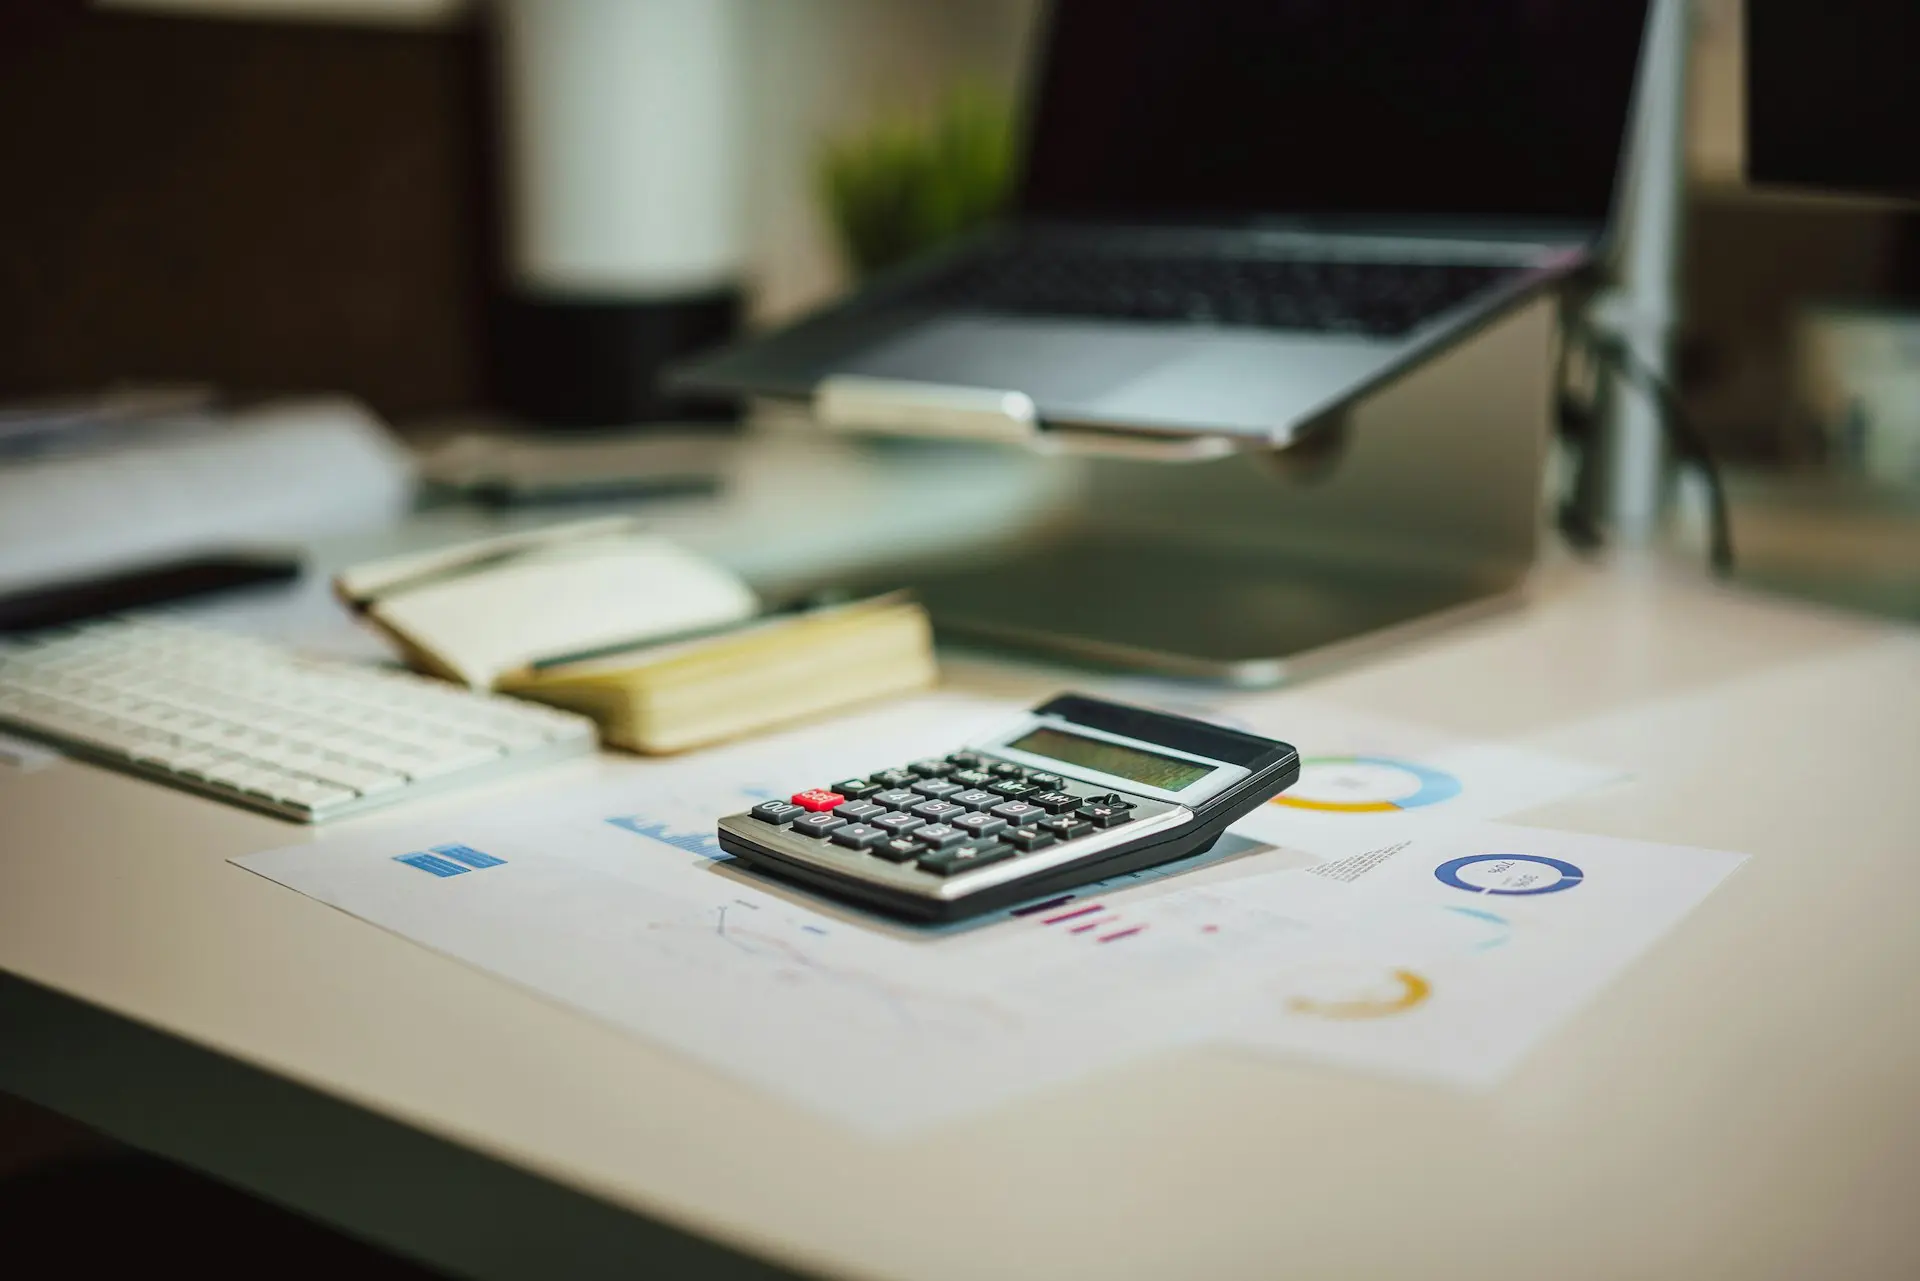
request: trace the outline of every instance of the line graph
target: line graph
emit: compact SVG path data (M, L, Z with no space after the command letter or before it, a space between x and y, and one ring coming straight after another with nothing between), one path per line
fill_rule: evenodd
M652 839L689 853L717 861L731 858L720 846L713 828L695 831L677 831L665 821L651 820L643 815L609 817L606 822L638 835Z

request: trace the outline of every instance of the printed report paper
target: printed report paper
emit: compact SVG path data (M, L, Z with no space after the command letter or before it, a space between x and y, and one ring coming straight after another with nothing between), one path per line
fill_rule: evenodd
M451 817L392 822L234 861L246 869L802 1105L876 1134L910 1131L1147 1055L1203 1044L1230 1044L1472 1088L1499 1079L1536 1041L1683 916L1739 861L1737 856L1446 819L1447 801L1385 813L1279 815L1287 841L1272 840L1272 816L1253 815L1204 855L948 927L911 927L814 897L735 866L714 842L714 820L771 795L954 748L1019 714L1014 704L938 694L685 761L635 763L615 778ZM1474 794L1491 758L1452 741L1402 762L1464 779L1458 797ZM1524 753L1513 762L1572 789L1616 774ZM1385 843L1325 832L1345 818L1394 821ZM1529 805L1553 789L1528 785Z

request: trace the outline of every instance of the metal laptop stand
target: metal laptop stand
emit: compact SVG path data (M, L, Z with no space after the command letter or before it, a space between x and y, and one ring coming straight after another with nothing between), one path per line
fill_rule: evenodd
M1252 685L1275 684L1367 648L1510 601L1534 558L1541 523L1555 301L1542 296L1279 448L1246 448L1220 437L1116 435L1040 426L1019 392L832 379L815 400L815 418L846 430L995 439L1072 457L1074 497L989 549L893 569L881 581L917 590L942 632L1141 670Z

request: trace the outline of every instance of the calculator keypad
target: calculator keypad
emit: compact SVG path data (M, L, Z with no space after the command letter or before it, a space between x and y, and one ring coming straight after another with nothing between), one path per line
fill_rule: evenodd
M788 833L809 839L788 845L833 851L829 858L848 871L885 868L887 877L922 875L940 879L1066 845L1177 807L1164 802L1112 793L1061 775L1031 769L964 750L797 792L788 800L765 800L747 813L776 846Z

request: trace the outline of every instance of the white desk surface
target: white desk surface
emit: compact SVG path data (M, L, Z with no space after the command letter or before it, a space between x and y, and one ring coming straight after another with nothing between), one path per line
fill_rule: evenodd
M1705 583L1690 562L1545 570L1529 605L1310 685L1314 697L1633 767L1639 782L1520 816L1535 824L1747 851L1750 863L1489 1095L1473 1095L1222 1050L1183 1052L1113 1071L902 1142L872 1142L226 864L226 857L298 839L298 828L73 763L0 776L0 969L648 1216L791 1267L872 1277L1916 1277L1920 1260L1920 633ZM1059 675L967 659L948 665L952 684L1026 695L1057 687ZM646 764L602 759L568 771L623 770L643 782Z

